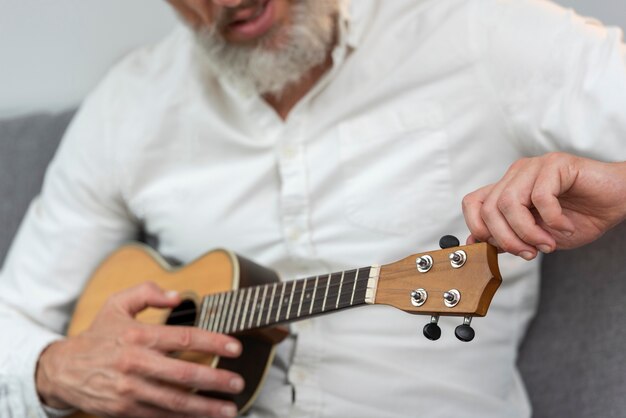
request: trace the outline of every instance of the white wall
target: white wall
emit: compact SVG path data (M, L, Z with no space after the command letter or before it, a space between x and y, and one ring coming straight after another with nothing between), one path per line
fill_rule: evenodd
M41 110L57 111L74 106L90 91L111 65L133 47L159 39L175 25L176 18L164 0L0 0L0 117Z
M133 47L159 39L175 25L175 18L165 0L0 0L0 117L42 110L56 111L75 106L93 87L111 65ZM562 4L574 8L584 14L595 16L607 23L626 27L626 0L558 0Z

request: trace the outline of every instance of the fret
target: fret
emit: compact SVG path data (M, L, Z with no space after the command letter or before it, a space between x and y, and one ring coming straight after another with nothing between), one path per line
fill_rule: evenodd
M252 288L246 288L245 290L244 288L244 293L247 289L248 293L247 291L246 301L244 306L242 318L241 323L239 329L243 330L245 326L245 322L248 312L248 308L250 300Z
M232 292L227 292L224 298L223 305L221 308L221 316L219 324L217 330L217 332L222 333L224 332L224 328L226 323L229 304L232 294Z
M295 281L292 281L292 286L289 299L288 301L288 305L285 319L288 320L290 315L292 303L293 301L297 280L293 280Z
M210 300L207 307L207 313L205 319L205 324L204 328L205 330L209 330L210 329L210 325L214 320L214 307L217 301L217 295L214 294L209 296Z
M345 274L345 271L341 273L341 277L338 291L336 304L335 308L337 309L339 306L339 304L341 293L342 288Z
M358 280L358 275L359 271L357 268L357 273L356 273L353 285L350 302L350 305L353 305L357 282Z
M350 270L345 272L346 277L345 282L344 280L345 285L339 296L340 301L338 306L339 308L351 306L349 301L351 297L351 290L353 286L353 282L351 281L355 281L358 274L358 269L356 270Z
M232 294L228 310L228 315L227 313L228 319L226 325L225 333L227 333L228 334L232 332L231 325L233 325L233 316L235 304L237 296L237 292L232 290L231 294Z
M202 329L208 330L208 325L210 320L211 314L211 309L214 298L213 295L209 295L205 297L206 301L206 306L202 309L205 311L204 314L204 318L200 325Z
M304 299L306 288L307 281L306 277L303 281L302 292L301 292L299 305L296 317L300 317L302 305Z
M237 332L237 326L239 317L241 310L245 289L241 289L237 291L236 304L235 316L233 324L233 332Z
M213 332L217 332L217 327L218 329L219 322L221 315L221 304L223 303L223 299L226 295L224 293L220 293L216 295L216 299L215 303L213 307L213 322L211 326L211 331Z
M213 332L217 332L217 328L219 324L221 317L221 307L223 302L224 294L225 293L220 293L218 297L218 299L216 307L216 312L217 314L212 329Z
M268 290L268 285L263 286L264 289L263 292L261 299L261 305L259 311L256 327L260 327L263 311L264 306L265 302L266 295Z
M276 291L276 290L278 283L274 283L273 286L272 293L270 298L270 302L267 315L266 324L266 325L270 323L270 315L272 311L272 308Z
M354 297L357 303L364 303L366 296L368 283L371 267L360 269L358 277L359 283L358 283L356 292Z
M282 307L284 294L286 285L286 282L283 282L283 284L280 296L280 301L279 301L277 313L276 318L276 322L279 322L280 312Z
M226 327L226 322L228 319L228 309L230 306L230 300L233 296L233 292L226 292L226 296L224 299L224 306L222 306L222 319L221 319L219 327L217 328L218 332L223 334Z
M247 327L248 329L252 328L252 327L254 316L257 311L257 305L258 295L260 290L260 286L255 286L255 291L253 303L251 307L251 314L249 319L249 323Z
M207 296L203 298L200 310L200 315L197 319L197 324L196 322L195 326L198 327L202 328L202 325L204 321L206 314L206 306L208 302L208 296Z
M214 308L217 302L219 295L211 295L211 301L209 305L208 313L207 318L207 324L205 328L207 330L211 332L214 321L215 321Z
M313 287L313 294L312 294L310 306L309 311L309 315L311 315L313 311L318 284L319 280L319 276L316 276L315 281Z
M319 276L317 288L317 294L314 301L313 314L317 314L323 312L322 307L323 309L323 303L325 299L325 290L327 286L330 276Z
M325 310L326 302L328 294L329 288L331 281L332 274L329 274L328 277L325 291L322 308L321 312L324 312Z

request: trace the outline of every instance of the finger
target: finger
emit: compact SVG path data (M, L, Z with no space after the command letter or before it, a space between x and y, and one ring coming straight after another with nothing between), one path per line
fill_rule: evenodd
M197 418L197 415L193 415L180 413L155 407L147 404L134 401L126 400L126 401L118 405L112 407L109 405L107 409L107 415L118 416L131 416L134 418Z
M129 363L126 371L152 379L161 381L188 388L209 391L216 391L226 393L240 393L243 389L245 384L243 378L239 375L233 372L204 365L166 357L155 353L150 354L146 354Z
M489 195L495 186L493 184L481 188L465 196L462 201L462 209L465 220L466 223L473 239L486 242L491 236L489 231L481 216L481 209L485 200Z
M233 403L211 399L179 389L133 376L129 376L117 380L115 389L121 401L108 408L113 416L143 416L149 418L153 416L164 417L171 417L174 413L183 417L189 416L232 417L236 416L237 410Z
M527 244L518 236L512 228L507 219L501 211L501 206L505 206L511 195L513 189L512 184L518 183L518 187L526 188L526 193L530 194L530 188L527 183L532 184L532 180L540 166L535 159L520 159L511 165L501 180L494 185L490 192L485 198L480 210L480 216L491 236L487 241L502 250L522 257L527 260L533 259L536 255L537 251L535 247ZM523 203L525 201L530 202L530 198L524 199L517 199ZM505 204L501 204L504 200Z
M133 317L138 313L149 307L164 308L171 308L177 306L180 302L180 298L176 292L165 291L152 282L146 282L140 285L135 286L114 295L109 299L109 304L116 308Z
M490 197L481 208L481 216L491 234L492 238L488 239L488 242L509 253L518 255L527 260L530 260L536 257L537 252L536 248L525 243L515 234L511 227L497 207L495 202L496 198Z
M466 240L466 245L471 245L480 242L480 240L477 240L473 235L469 235Z
M561 173L557 175L544 169L539 175L531 197L532 202L538 213L542 221L550 228L570 235L575 231L575 227L571 221L563 214L563 210L559 201L558 197L570 187L572 180L568 178Z
M188 351L214 354L225 357L237 357L241 354L242 348L241 343L235 338L226 335L209 332L198 328L183 326L149 325L141 325L143 326L128 328L121 337L122 342L131 345L139 345L164 352Z
M555 249L556 243L553 237L547 231L537 224L534 216L531 211L531 194L536 185L534 172L520 172L507 183L507 187L503 189L497 201L497 207L504 217L517 237L525 243L536 248L545 253L551 252Z
M122 385L121 392L127 393L128 397L135 399L159 409L170 411L184 415L218 417L235 417L237 414L237 409L234 403L210 398L163 384L158 383L137 378L127 378Z

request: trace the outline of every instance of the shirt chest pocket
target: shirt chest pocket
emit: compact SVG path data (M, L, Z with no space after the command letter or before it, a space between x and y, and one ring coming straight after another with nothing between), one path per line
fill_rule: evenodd
M408 234L428 228L439 227L436 223L443 221L445 212L451 210L452 190L447 138L444 128L443 112L436 103L409 103L405 106L394 107L369 113L347 121L340 126L340 156L343 177L345 214L352 223L371 229L391 233Z

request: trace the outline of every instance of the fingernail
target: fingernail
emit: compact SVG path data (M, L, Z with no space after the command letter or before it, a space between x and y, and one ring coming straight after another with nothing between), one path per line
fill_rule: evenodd
M240 349L240 344L235 342L229 342L231 343L227 343L225 347L226 351L231 352L229 353L237 354L240 352L241 348Z
M544 244L542 244L537 246L537 249L543 253L547 254L553 252L552 247L549 246Z
M233 390L240 391L242 390L244 386L244 382L243 379L239 378L233 378L230 382L230 386Z
M224 417L235 417L237 414L237 410L234 406L230 405L226 405L221 408L221 412Z
M561 232L562 236L563 235L567 237L571 237L573 234L573 232L572 231L564 230L559 232Z
M172 291L167 291L165 294L166 297L172 299L178 297L178 292L176 291L170 290Z
M535 256L532 252L528 251L524 251L520 253L519 256L528 261L532 260Z
M490 238L486 241L491 245L496 247L498 246L496 241L494 240L496 239Z

